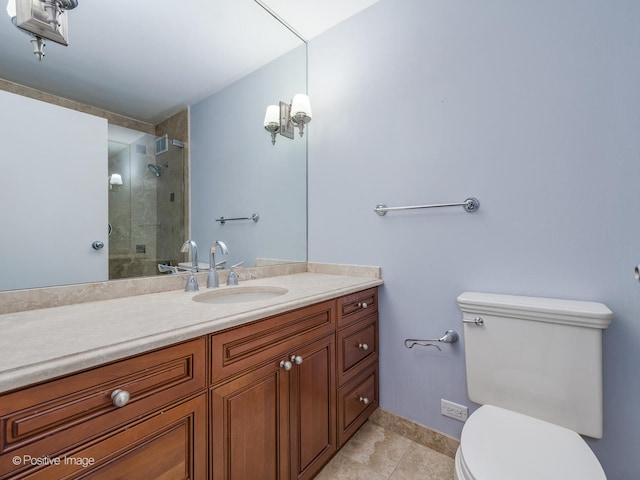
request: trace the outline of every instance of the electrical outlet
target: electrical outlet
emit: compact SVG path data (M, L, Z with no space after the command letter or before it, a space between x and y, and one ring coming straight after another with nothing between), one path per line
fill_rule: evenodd
M441 414L455 419L463 422L467 420L468 416L468 407L461 405L455 403L441 398Z

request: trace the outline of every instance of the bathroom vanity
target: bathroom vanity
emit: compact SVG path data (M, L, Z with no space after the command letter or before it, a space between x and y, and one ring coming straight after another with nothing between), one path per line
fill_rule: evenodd
M32 322L40 314L53 337L55 320L66 317L70 323L60 335L64 336L80 317L98 309L118 327L117 318L130 311L130 329L102 339L104 345L62 355L66 347L56 345L49 364L46 360L0 372L0 385L18 385L0 394L0 478L89 478L282 479L312 479L378 406L378 392L378 278L307 273L242 282L286 289L288 293L272 299L225 305L210 305L193 301L192 293L170 292L0 316L0 320ZM180 315L170 330L164 321L173 315ZM148 319L138 319L146 302Z

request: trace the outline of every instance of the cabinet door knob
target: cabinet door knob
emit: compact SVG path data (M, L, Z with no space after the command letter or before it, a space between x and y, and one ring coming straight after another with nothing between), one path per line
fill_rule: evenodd
M360 397L359 400L361 402L365 405L368 405L369 403L369 399L366 397Z
M116 389L111 393L112 404L116 407L123 407L129 402L130 398L130 394L127 390Z
M368 344L364 343L360 343L358 346L358 348L364 351L367 351L369 347Z
M359 308L363 308L363 309L368 307L368 304L365 302L359 302L358 305Z
M280 367L284 368L285 371L289 371L292 369L293 365L290 361L284 361L284 360L280 362Z
M297 365L301 365L303 362L303 358L300 356L298 356L292 355L291 360L293 362Z

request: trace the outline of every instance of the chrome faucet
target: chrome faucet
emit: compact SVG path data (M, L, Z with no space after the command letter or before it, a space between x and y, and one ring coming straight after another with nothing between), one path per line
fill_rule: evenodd
M223 254L228 255L229 253L228 249L225 243L221 241L216 240L211 244L210 253L210 263L209 272L207 280L207 288L219 288L219 282L218 273L216 269L215 255L216 251L216 246L220 246L221 250Z
M190 251L190 257L192 264L192 272L198 272L198 268L197 247L196 242L192 240L188 240L184 242L181 248L181 252L185 252Z
M192 264L191 272L186 282L185 291L190 292L198 291L199 287L195 273L198 272L197 246L194 240L188 240L184 242L181 248L181 252L185 252L190 251L190 256Z
M240 262L230 267L230 271L228 275L227 284L229 286L233 286L238 285L238 276L234 269L235 268L242 265L245 262L243 261Z

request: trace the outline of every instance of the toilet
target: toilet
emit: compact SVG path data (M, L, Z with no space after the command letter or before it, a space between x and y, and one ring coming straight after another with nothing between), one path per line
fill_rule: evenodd
M468 399L481 405L468 419L463 427L460 444L455 457L455 480L606 480L605 474L595 455L580 435L601 439L603 418L602 389L602 332L611 322L613 313L602 303L470 292L458 296L458 305L463 314Z

